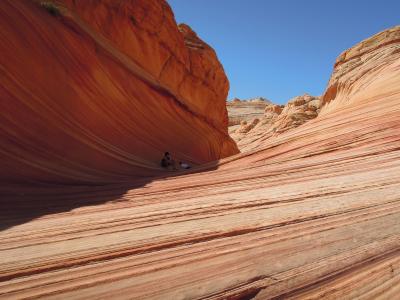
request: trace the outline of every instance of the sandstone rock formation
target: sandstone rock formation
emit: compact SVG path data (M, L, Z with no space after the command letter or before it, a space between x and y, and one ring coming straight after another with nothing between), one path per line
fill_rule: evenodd
M376 82L376 75L379 69L397 59L398 47L398 42L400 38L400 33L399 26L393 28L380 33L343 52L337 59L334 67L334 71L328 84L328 87L322 99L305 94L305 95L293 98L286 105L281 113L275 111L271 111L272 107L267 106L265 117L258 115L252 117L260 119L259 125L251 127L246 124L239 126L231 126L229 130L230 134L237 142L242 152L258 146L264 141L272 136L277 135L287 130L292 129L314 118L319 114L321 106L324 106L322 114L328 113L337 107L341 107L364 99L364 93L370 93L371 88L375 90L374 94L380 91L373 86L369 87L370 81ZM247 123L251 123L252 118L248 118ZM332 98L337 100L331 103ZM385 81L384 76L380 80Z
M196 164L201 164L237 153L237 147L227 134L227 115L225 104L229 83L214 51L186 26L177 27L172 11L165 1L115 1L111 0L91 1L17 1L5 0L0 3L0 58L1 74L0 78L1 112L0 151L1 155L0 180L11 182L55 182L88 183L113 182L134 177L150 176L159 171L159 161L164 151L171 151L177 158Z
M353 57L336 66L328 88L322 98L324 103L319 116L298 127L266 139L259 138L252 150L195 169L196 173L144 182L139 178L101 186L70 185L1 185L0 236L0 299L46 298L51 299L295 299L397 299L400 287L400 41L391 40L400 31L398 27L363 42L358 46L361 64L357 66L359 72L369 71L362 76L356 71L340 72L345 65L352 62ZM47 20L29 1L4 1L0 2L0 22L25 29L20 32L34 47L30 50L40 58L40 53L50 47L62 47L57 43L41 47L28 37L35 28L30 22L41 24L30 10ZM14 92L22 97L32 89L40 96L45 85L17 89L13 84L26 75L15 72L11 78L2 70L1 96ZM54 105L41 107L54 113L46 121L58 120L71 133L80 133L64 117L71 109L68 102L64 106L65 114L54 112ZM1 133L12 128L22 131L23 119L12 119L18 110L13 110L2 116ZM10 140L7 145L29 143L31 152L52 155L55 148L34 148L36 136L27 136L27 140ZM293 99L290 111L307 104L315 108L317 102ZM33 104L44 96L23 102L32 109L23 116L39 113ZM274 119L283 114L277 106L266 109L269 116ZM71 165L83 166L80 157L65 156ZM171 107L180 114L171 113L171 118L185 116L171 99ZM2 157L9 165L15 159L5 155L7 148L1 148ZM36 61L24 60L33 68L25 68L24 72L33 73ZM90 78L100 80L100 70L93 68ZM36 173L27 169L25 176L33 181L37 179ZM158 97L146 84L135 92L145 91ZM35 164L38 157L23 156L28 163ZM15 64L23 64L9 54L5 57ZM69 172L71 168L60 165L59 173ZM38 127L48 138L50 128ZM85 38L72 30L70 38ZM46 33L50 28L43 23L40 28ZM10 25L1 27L1 35L5 29L13 31ZM85 110L75 118L90 116ZM20 22L28 22L30 28L21 27ZM63 20L70 26L75 26L73 20ZM142 132L140 123L135 123L137 132ZM116 79L123 82L129 72ZM90 134L84 128L80 138ZM26 49L14 47L15 54ZM91 108L97 111L99 107L90 102ZM93 174L88 167L81 173ZM4 107L13 107L14 102L10 101ZM87 77L81 85L91 84ZM15 155L16 159L23 153L20 149ZM36 71L39 78L47 76ZM80 64L72 64L80 71ZM47 37L42 34L35 39Z
M247 121L242 121L240 125L240 128L235 131L238 133L246 133L253 129L260 121L258 118L254 118L248 125Z
M367 94L374 98L383 92L377 87L383 85L382 89L389 93L397 88L397 78L392 76L397 74L396 69L383 75L381 70L393 65L398 60L399 54L400 26L396 26L388 30L381 32L351 48L343 52L337 59L335 64L333 73L329 81L327 89L322 100L324 107L323 114L349 104L356 103L364 100Z
M249 124L241 124L240 127L230 127L229 132L233 139L237 141L239 147L244 150L262 145L262 142L269 138L280 134L288 130L295 128L316 117L320 110L320 101L319 97L315 97L305 93L304 95L293 98L284 106L276 105L271 103L265 107L264 115L249 122Z
M272 103L269 99L258 97L254 98L242 100L235 98L230 101L227 101L226 105L228 113L229 119L229 131L232 132L238 128L233 126L240 125L242 121L247 121L245 122L251 121L255 118L263 117L264 110L266 106Z

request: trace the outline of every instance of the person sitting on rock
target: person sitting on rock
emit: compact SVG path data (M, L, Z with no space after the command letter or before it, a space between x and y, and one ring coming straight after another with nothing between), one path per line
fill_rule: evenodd
M165 152L164 155L164 156L161 161L161 167L165 168L169 168L168 167L170 164L171 159L170 156L169 152Z
M164 156L161 161L161 167L168 169L172 169L175 170L177 169L175 165L175 161L171 158L171 156L169 152L165 152L164 155Z

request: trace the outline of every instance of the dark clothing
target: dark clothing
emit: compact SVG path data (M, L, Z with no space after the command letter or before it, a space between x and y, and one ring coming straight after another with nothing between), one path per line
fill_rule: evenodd
M161 167L166 168L169 166L169 163L167 159L165 158L164 157L161 161Z

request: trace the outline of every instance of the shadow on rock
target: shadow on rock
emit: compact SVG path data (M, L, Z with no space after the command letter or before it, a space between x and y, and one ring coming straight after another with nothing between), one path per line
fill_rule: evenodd
M134 179L116 184L110 184L98 186L78 185L46 185L42 184L30 185L5 185L0 188L0 231L25 223L37 218L47 215L68 212L78 207L100 205L109 202L118 202L125 200L121 197L129 191L139 189L154 181L159 181L174 177L183 176L212 170L217 168L217 162L191 169L182 171L167 172L162 175L151 177L138 179Z

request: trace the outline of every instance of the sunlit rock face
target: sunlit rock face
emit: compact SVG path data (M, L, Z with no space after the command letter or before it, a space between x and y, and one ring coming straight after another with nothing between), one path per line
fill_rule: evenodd
M281 113L273 105L267 106L263 117L256 116L259 121L256 126L248 126L253 123L251 119L240 126L231 126L229 130L231 136L237 143L240 149L244 151L257 147L270 138L297 127L315 118L320 114L324 115L328 113L370 98L381 97L396 91L398 77L397 64L400 54L399 46L400 34L400 25L372 36L346 51L337 58L332 75L329 81L327 89L322 97L315 97L307 94L293 98L283 107Z
M235 141L237 141L239 147L243 150L249 149L262 145L262 141L265 141L272 136L276 136L284 132L297 127L316 117L320 110L320 97L312 96L308 94L303 94L305 95L295 97L288 101L287 105L278 105L271 103L265 107L263 115L250 121L235 127L231 126L229 129L230 134Z
M338 57L334 66L334 70L325 93L322 99L323 108L321 113L325 114L345 106L378 97L387 96L397 91L399 87L398 81L400 74L398 67L398 63L400 55L400 26L397 26L381 32L365 40L353 47L345 51Z
M254 119L261 118L264 114L265 107L273 103L269 100L261 97L254 98L241 100L239 98L235 98L231 100L226 102L227 109L229 118L229 128L228 126L229 134L232 136L233 133L239 129L240 125L246 123L253 122ZM241 130L247 130L242 128Z
M8 181L92 183L111 182L152 175L159 170L159 161L165 151L171 152L177 160L184 160L196 165L219 159L239 152L227 132L227 115L225 104L229 83L214 51L187 26L177 26L172 12L166 1L115 1L111 0L91 1L17 1L5 0L0 2L0 73L1 117L0 148L1 158L0 179Z

